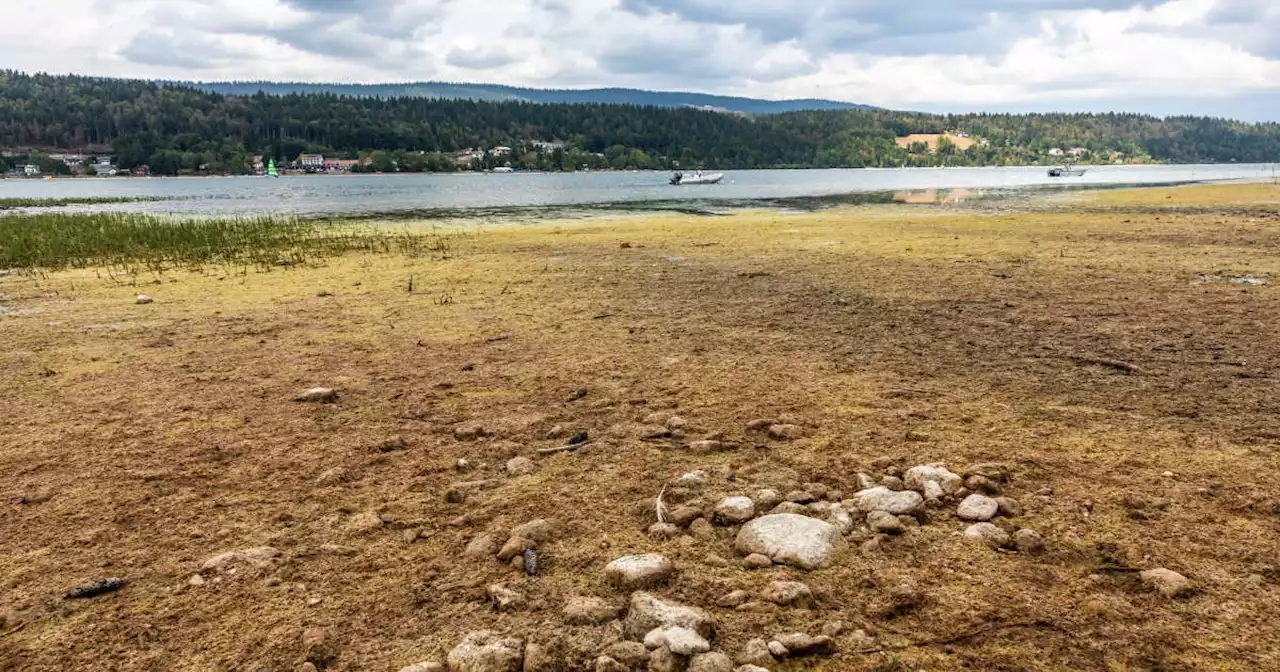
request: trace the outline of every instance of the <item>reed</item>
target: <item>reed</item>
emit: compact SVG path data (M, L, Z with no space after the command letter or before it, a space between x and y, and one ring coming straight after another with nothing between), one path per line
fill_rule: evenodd
M134 196L128 197L115 196L111 197L76 197L54 198L0 198L0 210L7 210L23 208L37 208L58 207L74 205L87 205L162 201L172 199L156 196Z
M197 269L208 266L253 266L263 269L277 266L299 264L318 258L357 251L417 255L427 253L448 254L451 237L438 232L372 227L339 220L316 220L274 217L211 219L186 218L126 213L22 213L0 217L0 268L23 273L38 273L74 268L105 268L118 270L162 272L174 268Z

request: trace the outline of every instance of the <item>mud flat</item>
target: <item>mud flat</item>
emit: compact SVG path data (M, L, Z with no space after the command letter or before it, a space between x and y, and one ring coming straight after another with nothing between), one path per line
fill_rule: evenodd
M1280 186L1252 184L1080 194L1008 215L961 207L868 205L796 214L757 211L712 218L668 214L501 229L456 238L444 254L348 253L269 271L210 268L112 277L97 269L0 276L0 669L387 670L649 669L894 670L1280 669L1273 624L1280 618L1280 436L1276 382L1280 353Z

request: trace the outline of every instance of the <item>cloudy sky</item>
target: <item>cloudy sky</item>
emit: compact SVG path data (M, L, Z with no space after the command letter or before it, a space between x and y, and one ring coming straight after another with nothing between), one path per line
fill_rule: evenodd
M698 91L769 98L822 97L905 109L944 111L1128 110L1164 114L1194 113L1280 121L1280 0L539 0L0 0L0 42L6 46L0 66L30 71L197 80L253 79L359 82L441 80L568 88L611 86Z

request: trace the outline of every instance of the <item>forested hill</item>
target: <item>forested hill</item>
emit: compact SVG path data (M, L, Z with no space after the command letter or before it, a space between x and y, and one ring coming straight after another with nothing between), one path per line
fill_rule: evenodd
M708 167L727 169L778 167L896 167L902 165L1021 165L1056 161L1050 150L1078 147L1106 160L1193 162L1280 162L1280 124L1249 124L1209 118L1178 117L1165 119L1133 114L985 115L929 115L878 110L809 111L760 116L714 113L694 109L611 105L353 97L322 94L231 96L146 81L24 74L0 70L0 147L9 153L31 149L110 152L122 169L145 163L163 175L182 171L245 172L258 154L289 162L305 151L333 157L367 159L362 166L377 170L452 170L500 165L532 169ZM934 148L895 140L911 134L947 133L976 144L964 151L946 140ZM466 166L454 160L457 149L513 147L497 164L492 155Z
M251 96L261 92L270 95L307 94L332 94L342 96L388 98L410 97L449 100L470 100L491 102L584 103L633 105L677 108L682 107L709 108L714 110L752 114L771 114L808 110L876 109L870 106L819 99L803 99L778 101L687 92L651 91L621 88L583 89L536 89L487 84L428 82L389 84L350 84L271 82L238 82L184 82L180 84L206 91L230 95Z

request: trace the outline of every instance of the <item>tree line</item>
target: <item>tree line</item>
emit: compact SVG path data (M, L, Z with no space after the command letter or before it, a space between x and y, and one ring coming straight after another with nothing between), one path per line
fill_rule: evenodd
M934 115L878 110L803 111L757 116L631 105L494 102L416 98L345 97L328 93L237 96L145 81L0 71L0 148L112 153L121 169L147 164L159 175L194 170L221 173L250 173L256 154L287 163L303 153L363 159L366 169L446 171L460 169L453 153L466 148L513 147L509 157L486 157L476 168L509 164L517 169L572 170L581 168L656 169L700 167L726 169L789 167L894 167L902 165L1020 165L1046 162L1049 148L1082 146L1096 155L1113 154L1167 162L1268 162L1280 160L1280 123L1250 124L1214 118L1180 117L1162 118L1133 114L997 114ZM934 153L897 145L894 139L913 133L941 133L958 130L985 141L963 152L945 143ZM565 147L546 151L532 150L532 141L560 141Z

